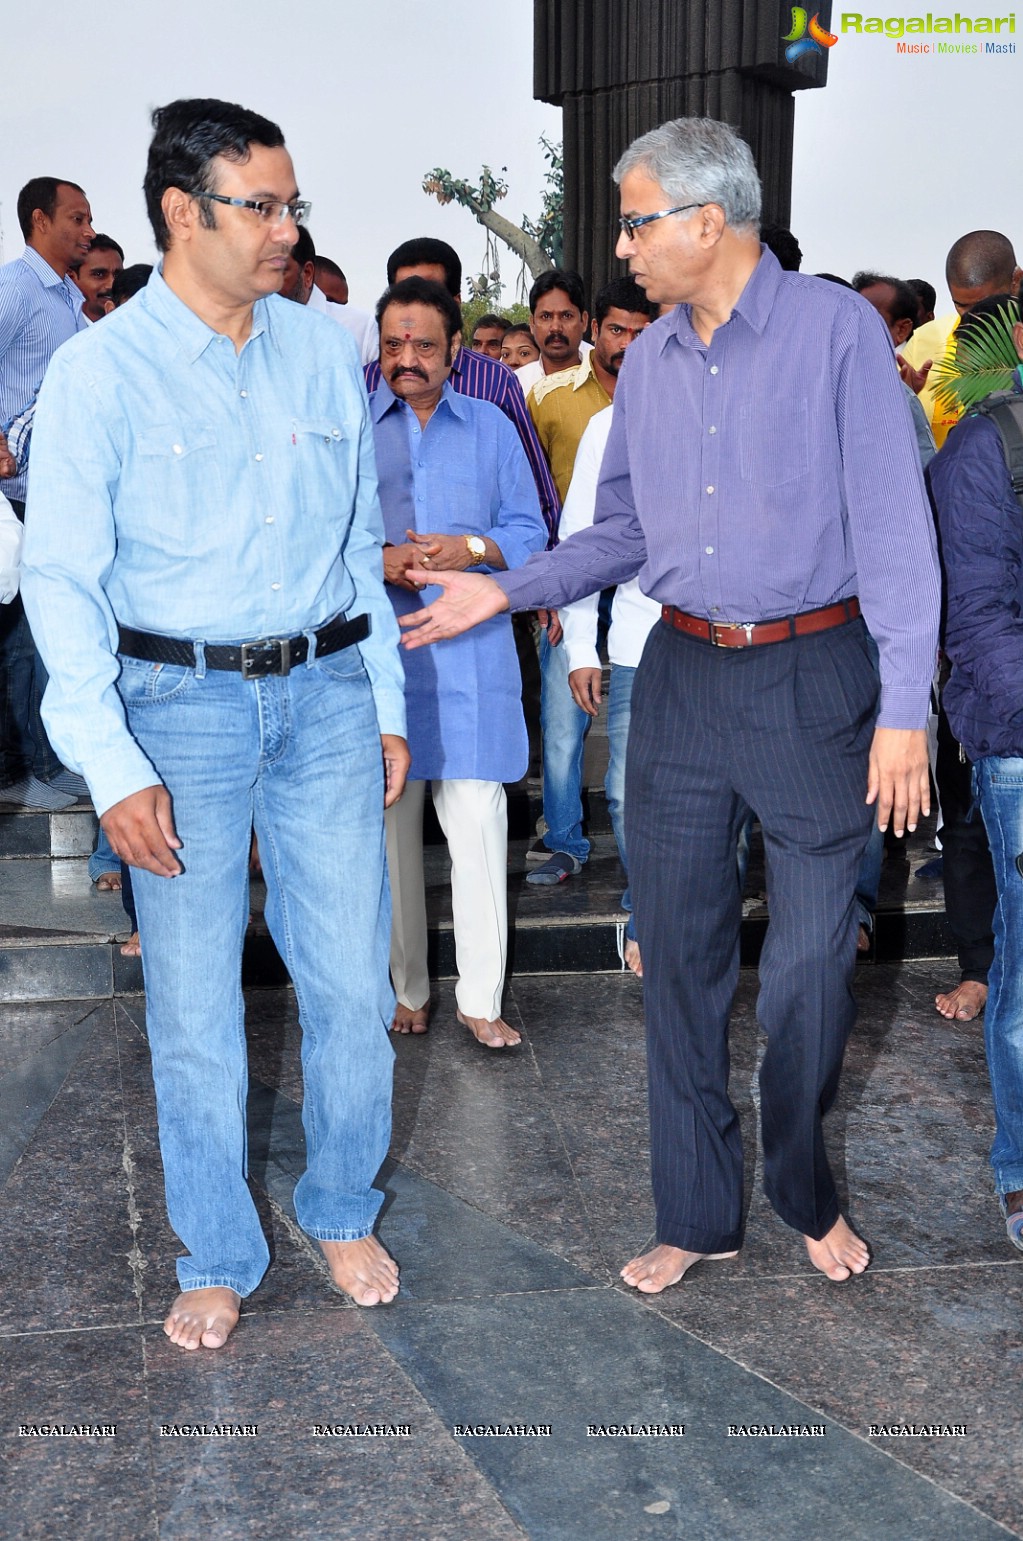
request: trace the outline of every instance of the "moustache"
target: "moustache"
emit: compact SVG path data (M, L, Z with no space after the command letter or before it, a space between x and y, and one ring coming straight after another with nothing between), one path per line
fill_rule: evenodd
M563 343L567 344L567 337L563 334L556 332L552 332L547 335L546 341L548 345L552 343Z
M390 377L391 381L399 380L405 378L415 378L427 381L427 375L421 368L413 366L403 368L399 367L393 370Z

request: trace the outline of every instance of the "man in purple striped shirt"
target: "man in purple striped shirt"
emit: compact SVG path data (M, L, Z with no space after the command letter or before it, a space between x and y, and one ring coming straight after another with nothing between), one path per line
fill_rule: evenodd
M842 1216L824 1145L821 1120L835 1099L846 1039L854 1021L855 880L873 818L902 835L929 807L925 718L936 650L939 589L934 537L910 420L883 321L857 294L781 268L759 241L760 185L749 149L728 127L708 119L680 119L637 139L615 168L623 216L618 250L651 300L677 305L631 346L620 375L593 526L507 576L435 575L444 596L409 620L408 647L453 635L505 607L557 606L632 576L664 609L647 642L635 683L627 775L627 837L638 935L643 955L657 1245L622 1269L627 1283L657 1294L702 1259L734 1255L742 1240L742 1152L738 1116L728 1096L728 1020L738 973L741 902L735 863L736 834L751 808L764 828L771 919L762 957L758 1016L769 1040L760 1073L765 1192L780 1217L803 1234L812 1264L837 1282L866 1269L869 1250ZM880 682L868 648L867 625L880 650Z

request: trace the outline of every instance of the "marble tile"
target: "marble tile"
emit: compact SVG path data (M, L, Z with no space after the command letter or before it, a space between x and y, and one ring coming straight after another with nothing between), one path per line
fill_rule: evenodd
M68 811L49 815L50 841L50 855L61 858L76 857L88 858L94 850L98 828L98 821L93 811L85 806Z
M401 1265L403 1299L442 1299L536 1289L556 1289L583 1286L593 1281L549 1250L536 1245L412 1171L390 1164L376 1181L387 1196L379 1228L380 1239ZM255 1085L250 1092L249 1117L250 1174L297 1226L291 1193L305 1165L305 1144L299 1108L285 1097ZM472 1260L471 1270L463 1266L453 1269L450 1249L443 1238L457 1237L459 1256ZM326 1270L316 1257L317 1266L325 1281Z
M138 1329L105 1331L32 1333L3 1339L3 1414L0 1449L5 1478L0 1483L0 1534L23 1541L51 1541L58 1537L92 1538L149 1536L153 1534L143 1340ZM114 1426L114 1435L38 1436L18 1432L23 1427Z
M126 1146L112 1008L94 1013L92 1033L10 1176L3 1193L6 1245L0 1253L0 1333L12 1333L133 1323L139 1320L125 1161Z
M528 1536L573 1541L676 1534L703 1541L726 1534L796 1541L828 1533L840 1514L842 1536L877 1541L878 1536L986 1538L1002 1534L993 1522L796 1399L614 1291L569 1292L454 1305L414 1304L372 1319L370 1325L449 1426L550 1425L550 1437L465 1437L465 1447ZM729 1427L824 1425L823 1437L746 1438L728 1435ZM685 1427L680 1437L601 1437L588 1434L589 1426L651 1425ZM878 1491L884 1494L884 1528L879 1532Z
M842 1287L818 1277L757 1280L755 1294L708 1264L650 1304L651 1309L844 1425L851 1433L974 1505L1015 1534L1023 1532L1023 1476L1017 1460L1020 1374L1023 1367L1019 1325L1023 1309L1023 1265L1005 1242L1002 1263L885 1271L879 1268ZM967 1437L899 1437L870 1439L871 1424L966 1425ZM927 1535L952 1535L935 1524Z
M474 1541L514 1541L522 1535L471 1460L370 1330L363 1315L353 1312L244 1318L226 1348L218 1353L183 1353L156 1333L147 1335L147 1379L156 1513L163 1541L189 1541L208 1533L223 1541L277 1541L286 1536L360 1537L381 1541L407 1536L426 1541L472 1537ZM160 1429L199 1425L256 1425L256 1436L194 1438L163 1434ZM409 1434L396 1437L317 1437L313 1428L357 1425L407 1426Z
M50 834L48 816L44 814L16 813L0 813L0 858L11 858L45 856L50 855Z
M119 894L98 892L89 879L86 859L46 861L32 860L5 862L0 890L0 922L8 926L41 928L54 934L110 938L120 927L124 917Z
M75 1007L55 1011L36 1005L20 1009L34 1013L30 1020L22 1019L23 1032L0 1046L0 1063L4 1066L0 1082L0 1189L4 1185L75 1064L83 1048L91 1039L98 1021L110 1022L110 1007L106 1004L83 1011L82 1002ZM45 1041L33 1051L23 1051L14 1058L15 1045L19 1037L24 1044L25 1029L30 1040L47 1033ZM60 1018L73 1017L61 1023Z
M5 1003L0 1009L0 1081L17 1068L27 1058L56 1043L59 1038L101 1008L90 1002L66 1000L51 1002Z
M0 1002L57 1001L75 999L108 999L112 994L111 950L104 939L90 943L65 942L61 945L31 945L32 938L21 932L18 945L5 945L0 931Z
M425 1037L401 1036L396 1043L393 1155L401 1164L590 1273L606 1277L606 1263L533 1057L529 1016L518 1013L518 997L510 987L506 1002L510 1021L524 1032L524 1045L512 1051L493 1052L478 1044L456 1020L452 986L442 985L435 990L432 1027Z

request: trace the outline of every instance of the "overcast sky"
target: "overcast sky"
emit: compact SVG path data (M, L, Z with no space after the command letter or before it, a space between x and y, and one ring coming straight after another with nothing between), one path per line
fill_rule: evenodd
M153 250L140 191L153 106L182 95L213 95L241 101L282 124L303 194L314 202L310 227L319 248L339 261L350 277L352 301L371 307L384 284L386 254L408 235L437 234L455 245L471 273L484 262L485 232L457 206L441 207L420 190L423 174L436 165L473 178L483 162L507 168L511 191L499 208L512 219L537 212L545 173L539 135L560 139L560 112L532 99L532 0L372 0L308 0L294 11L262 0L182 0L163 8L111 0L97 12L54 0L45 6L21 10L7 29L8 66L0 102L0 228L7 260L22 249L14 208L19 187L34 174L64 175L87 189L97 226L120 240L130 261L152 260ZM792 224L804 248L804 271L876 267L941 283L945 250L958 235L977 227L1001 228L1023 250L1022 152L1014 120L1023 80L1020 57L899 57L894 40L845 34L831 51L829 87L798 94ZM519 266L505 250L501 267L512 299ZM907 15L911 8L870 0L871 15Z

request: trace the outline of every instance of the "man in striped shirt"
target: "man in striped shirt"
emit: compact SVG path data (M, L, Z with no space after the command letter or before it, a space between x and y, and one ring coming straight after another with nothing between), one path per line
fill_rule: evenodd
M23 255L0 268L0 430L5 431L32 406L53 353L62 343L89 324L82 314L83 295L68 274L71 266L87 258L94 235L88 201L81 187L64 179L37 177L28 182L18 195L17 214L26 245ZM69 777L51 750L40 719L36 686L38 659L19 598L5 608L0 623L0 802L16 807L53 810L69 806L85 788L75 776L62 788L60 779ZM3 490L19 518L23 519L27 471L27 453L16 461L12 474L4 476ZM0 473L12 468L0 455Z

